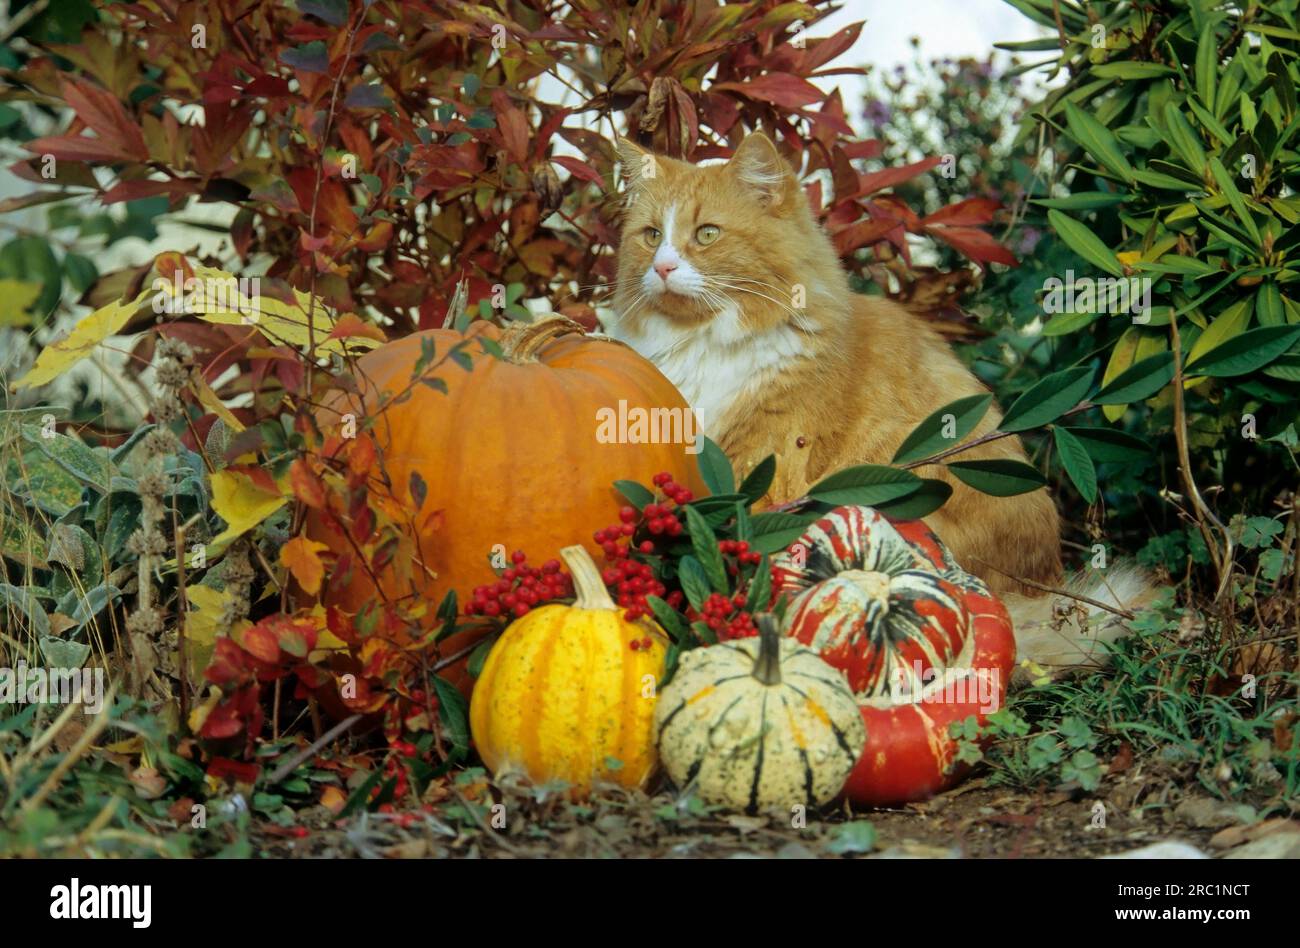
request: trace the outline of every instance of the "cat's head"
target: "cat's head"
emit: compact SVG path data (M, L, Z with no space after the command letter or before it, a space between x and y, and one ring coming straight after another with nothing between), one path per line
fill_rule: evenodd
M627 188L627 207L622 230L615 303L620 319L631 327L656 314L684 327L701 325L721 317L749 333L787 325L800 329L815 328L808 301L822 294L842 292L843 275L829 240L814 218L793 170L765 134L748 134L726 163L701 166L655 155L629 141L620 139L619 153Z

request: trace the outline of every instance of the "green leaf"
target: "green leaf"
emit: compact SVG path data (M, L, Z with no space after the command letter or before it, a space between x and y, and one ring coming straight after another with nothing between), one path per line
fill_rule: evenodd
M1097 191L1081 191L1064 197L1040 199L1034 199L1030 202L1051 209L1063 210L1089 210L1110 207L1123 203L1126 199L1126 195L1121 193Z
M5 583L0 583L0 601L24 614L30 624L28 630L38 638L48 636L51 631L48 617L31 590L25 587L18 587ZM7 623L9 633L13 635L22 631L22 624Z
M688 554L681 559L678 564L678 575L683 590L692 607L698 611L702 609L704 603L711 593L711 586L703 568L697 559L693 556Z
M760 500L767 492L773 481L776 470L776 461L774 455L768 455L744 478L739 488L739 492L747 497L751 504Z
M909 495L919 488L922 480L910 471L881 465L860 465L839 471L822 480L809 489L808 494L813 499L836 506L853 504L871 506Z
M682 645L686 642L689 630L682 616L663 599L654 595L646 595L646 601L659 624L667 631L674 641Z
M1047 375L1019 397L1007 412L998 428L1002 431L1017 432L1039 427L1055 420L1084 399L1092 384L1094 371L1091 367L1078 366Z
M1244 332L1202 355L1188 366L1188 374L1215 377L1227 377L1243 375L1256 371L1271 362L1291 347L1300 337L1300 326L1267 326Z
M470 732L468 720L468 704L465 698L453 684L440 676L434 676L433 681L439 706L439 716L444 735L456 749L468 750L470 739Z
M1166 104L1164 114L1168 139L1172 148L1199 180L1203 178L1207 160L1198 135L1175 103L1171 101Z
M1216 82L1219 69L1218 45L1216 35L1217 17L1206 22L1199 35L1195 68L1195 83L1197 95L1207 108L1213 108L1215 100Z
M1123 267L1114 252L1083 224L1056 210L1048 210L1048 217L1050 224L1067 246L1082 258L1110 274L1116 276L1123 276Z
M1083 147L1086 152L1111 172L1127 181L1133 181L1133 169L1125 157L1114 135L1093 116L1067 100L1065 104L1065 110L1070 136Z
M714 591L721 593L728 593L729 589L726 567L719 549L716 537L701 513L692 504L685 507L686 522L695 556Z
M712 494L731 494L735 492L734 472L730 462L719 446L701 434L702 449L697 460L702 479Z
M1062 465L1082 497L1090 505L1096 502L1097 494L1097 480L1094 464L1085 447L1067 428L1056 425L1053 429L1054 439Z
M752 533L751 548L761 553L776 553L782 551L801 536L810 524L820 517L817 513L766 512L757 514L752 518Z
M1038 471L1026 463L1009 459L993 459L950 463L946 466L957 477L969 486L991 496L1012 496L1032 491L1045 485L1046 481Z
M84 596L78 596L76 606L70 617L77 623L78 627L84 626L92 620L112 602L121 598L121 590L114 585L100 584L91 589L87 590Z
M828 852L838 855L867 853L873 850L876 844L876 832L873 824L865 820L856 820L839 825L834 832L833 837L826 847Z
M1052 337L1068 334L1089 326L1098 319L1101 314L1097 312L1086 313L1061 313L1054 316L1042 329L1042 335Z
M1094 462L1101 463L1111 462L1126 463L1151 456L1152 446L1146 441L1117 429L1102 427L1071 427L1066 430L1082 445Z
M1268 281L1261 284L1256 294L1255 303L1255 310L1257 321L1261 326L1276 326L1285 325L1287 321L1280 291L1276 282Z
M101 492L106 492L110 486L112 477L119 474L107 455L96 451L75 438L56 432L49 438L44 436L40 426L24 424L22 428L23 437L36 446L52 460L79 480Z
M771 596L771 580L770 561L765 553L757 567L746 597L745 610L752 612L763 610L768 607Z
M639 511L643 510L646 506L654 501L654 493L647 488L635 481L627 480L616 480L612 486Z
M898 464L921 459L955 446L977 426L986 413L992 402L992 395L986 393L958 399L938 409L919 424L900 445L891 462Z
M1221 192L1228 201L1234 213L1249 234L1256 248L1261 242L1259 231L1241 193L1218 157L1212 157L1209 162L1213 176Z
M1100 64L1093 67L1091 73L1099 77L1112 79L1131 80L1152 79L1175 74L1175 69L1157 63L1138 61L1121 61Z
M923 479L919 488L913 493L897 500L877 504L876 508L879 512L900 520L920 519L941 508L952 494L952 486L944 481L936 479Z
M1172 352L1165 351L1138 362L1118 375L1091 397L1091 402L1100 405L1123 405L1149 398L1159 392L1174 378L1174 361Z

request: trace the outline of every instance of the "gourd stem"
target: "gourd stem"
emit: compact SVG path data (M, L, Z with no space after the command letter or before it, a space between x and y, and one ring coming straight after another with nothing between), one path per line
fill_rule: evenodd
M504 358L513 363L525 363L537 361L537 353L545 344L562 335L570 333L584 333L585 331L579 323L560 314L551 314L531 323L514 323L502 334L501 345Z
M581 609L603 609L614 610L619 607L610 596L601 576L600 572L587 550L581 544L562 548L559 554L573 578L576 592L575 607Z
M780 668L780 634L774 617L769 613L763 613L756 616L760 642L759 651L754 665L753 674L763 685L772 686L780 684L782 680Z

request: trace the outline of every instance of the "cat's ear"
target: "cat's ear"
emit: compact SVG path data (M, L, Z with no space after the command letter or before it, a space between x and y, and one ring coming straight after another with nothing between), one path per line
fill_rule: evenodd
M761 132L752 132L745 137L735 151L727 166L740 183L748 188L766 205L779 205L785 197L789 186L794 180L793 172L772 141Z
M620 136L617 141L617 152L621 168L621 176L628 191L634 190L646 180L656 178L657 166L654 154L638 145L629 139Z

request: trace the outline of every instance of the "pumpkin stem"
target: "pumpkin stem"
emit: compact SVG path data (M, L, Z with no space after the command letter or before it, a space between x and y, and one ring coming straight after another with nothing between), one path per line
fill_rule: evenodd
M752 674L765 686L773 686L781 683L782 679L780 668L780 634L775 618L769 613L762 613L755 616L759 630L760 646Z
M587 550L580 544L561 549L560 556L572 575L576 591L575 608L615 610L619 608L609 594L598 568Z
M537 362L537 352L546 344L562 335L575 332L584 333L583 327L575 321L558 313L552 313L532 323L513 323L504 330L501 339L501 346L504 358L515 364Z

